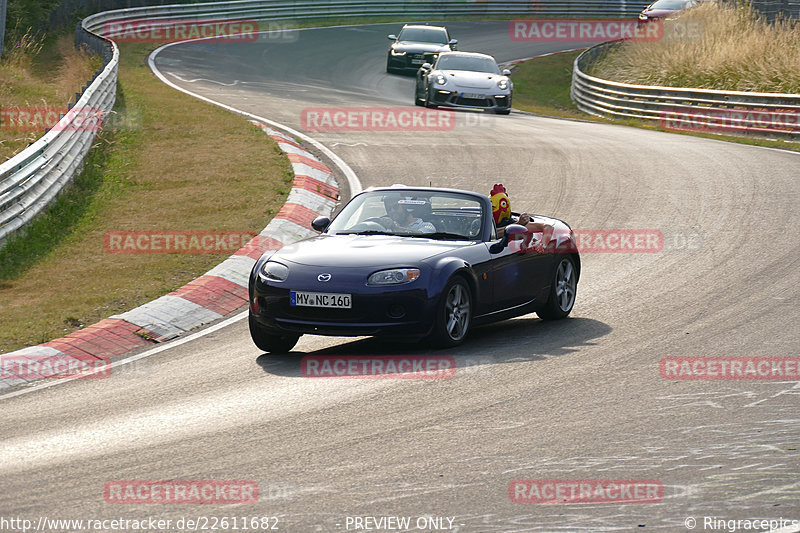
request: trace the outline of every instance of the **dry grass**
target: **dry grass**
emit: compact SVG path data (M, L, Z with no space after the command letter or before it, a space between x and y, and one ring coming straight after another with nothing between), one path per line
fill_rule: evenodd
M36 37L31 33L27 33L12 45L11 51L0 63L0 101L3 109L41 107L64 108L75 101L75 96L103 63L101 59L75 49L72 34L66 35L45 41L43 37ZM19 129L4 121L0 126L0 162L4 161L19 152L44 134L44 130L30 131Z
M665 38L657 42L627 42L593 64L590 70L592 75L625 83L759 92L800 93L800 23L784 20L772 25L767 23L746 6L733 7L727 4L708 3L690 10L678 19L665 22Z
M122 45L116 131L104 131L97 142L96 157L88 165L99 177L87 205L64 227L51 224L55 246L16 276L0 285L0 353L55 338L116 313L123 312L177 288L208 270L225 257L220 255L117 255L104 252L103 235L110 230L234 230L258 233L284 202L292 176L288 161L273 141L244 119L175 91L159 82L145 66L144 58L149 50L145 45Z

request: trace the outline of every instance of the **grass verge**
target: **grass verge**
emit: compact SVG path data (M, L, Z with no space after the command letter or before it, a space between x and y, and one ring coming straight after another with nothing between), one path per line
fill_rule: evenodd
M283 153L262 131L242 118L173 90L156 79L144 63L153 45L122 45L117 102L109 127L99 135L82 172L48 212L33 222L27 235L14 239L0 253L0 353L56 338L116 313L123 312L178 288L220 262L227 254L155 254L125 255L105 253L103 244L106 231L147 230L191 230L259 232L284 202L292 181L291 167Z
M800 21L782 20L769 24L749 6L744 4L738 6L719 2L708 2L689 10L676 20L667 21L664 25L665 38L653 42L628 41L592 63L588 73L601 78L631 84L714 89L732 91L743 91L800 94Z
M32 108L54 108L66 111L67 103L75 103L75 95L102 65L102 58L76 50L73 44L74 36L69 34L52 35L46 38L36 38L30 32L20 38L11 51L0 63L0 99L4 113L0 114L0 163L21 151L45 133L43 128L31 129L31 124L21 125L6 112L17 110L28 111Z

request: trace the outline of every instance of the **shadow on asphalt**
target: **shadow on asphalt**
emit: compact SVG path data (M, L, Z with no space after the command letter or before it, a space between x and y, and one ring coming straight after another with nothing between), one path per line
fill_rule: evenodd
M262 354L256 361L267 373L287 377L301 377L301 359L306 355L339 357L346 356L379 357L384 356L452 356L458 368L543 360L547 358L566 356L580 351L583 347L596 345L599 339L611 332L612 328L603 322L587 318L578 317L555 321L543 321L532 315L525 316L475 328L471 331L463 344L457 348L437 350L422 341L406 341L375 338L359 339L312 352L293 352L281 355Z

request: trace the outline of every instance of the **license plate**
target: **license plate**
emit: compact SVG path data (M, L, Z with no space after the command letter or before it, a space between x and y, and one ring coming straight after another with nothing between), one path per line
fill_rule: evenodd
M424 59L411 59L411 64L420 64L420 65L424 63Z
M312 292L290 291L290 305L295 306L320 307L325 308L337 308L350 309L352 306L351 294L337 293L322 293Z
M483 99L486 97L482 94L474 93L463 93L462 96L463 98L472 99Z

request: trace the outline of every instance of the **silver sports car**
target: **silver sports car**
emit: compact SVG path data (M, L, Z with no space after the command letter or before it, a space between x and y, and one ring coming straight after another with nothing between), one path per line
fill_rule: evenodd
M446 106L455 107L481 108L500 114L510 114L513 84L509 78L510 70L500 71L493 57L485 54L466 52L444 52L439 54L434 64L425 63L420 68L417 74L415 90L415 105L430 107Z

